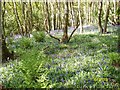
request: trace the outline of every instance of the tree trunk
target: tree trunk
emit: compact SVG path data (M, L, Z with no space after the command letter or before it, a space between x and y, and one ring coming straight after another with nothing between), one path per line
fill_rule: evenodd
M60 2L58 2L58 21L59 19L58 24L58 29L61 29L61 16L60 18L61 14L60 7Z
M114 11L113 22L116 22L116 18L115 20L116 16L117 4L116 0L113 0L114 7Z
M0 64L1 66L2 58L2 25L0 24ZM2 8L1 2L0 0L0 15L2 15L1 11L2 12L1 6ZM1 24L1 19L0 17L0 22Z
M98 27L100 32L103 33L103 30L101 20L101 16L103 3L102 0L99 4L99 8L98 15Z
M14 11L14 12L16 19L19 29L20 34L23 35L24 35L23 29L18 15L16 4L17 3L13 1Z
M74 4L75 3L71 2L71 12L72 24L72 28L74 25L74 18L75 20L74 15L74 6L73 8Z
M3 2L3 6L2 13L2 21L1 19L2 23L2 30L3 28L2 32L5 36L5 29L4 31L5 27L4 29L5 21L4 23L5 19L4 21L5 8L6 2Z
M3 63L11 59L13 60L14 58L14 52L12 50L12 53L10 53L6 45L5 39L3 35L2 36L2 61Z
M117 11L117 19L116 22L117 20L117 25L120 25L120 0L118 3L118 7L116 13Z
M29 36L30 26L30 22L29 9L28 4L27 2L26 11L26 28L27 26L26 32L26 36Z
M1 44L2 48L1 46L2 50L1 49L2 52L2 61L3 63L10 59L14 59L14 53L12 53L14 52L10 53L6 45L5 39L5 35L4 22L5 8L5 1L3 4L3 8L4 8L2 12L2 29L3 33L1 38L2 40L2 46Z
M109 0L108 3L106 14L105 19L104 29L103 33L106 33L107 31L107 26L109 14L110 4Z
M50 8L48 6L48 2L45 2L46 8L46 17L48 25L48 30L50 33L51 28L50 15L48 8Z
M31 0L29 1L30 13L30 31L31 33L33 27L33 23L32 20L33 22L32 13L32 6L31 2L32 4Z
M68 21L69 16L69 12L68 3L66 0L65 5L65 21L63 29L63 35L61 41L61 43L67 43L68 41L68 27L69 19Z
M79 17L80 23L79 21L80 25L80 33L83 33L83 29L82 22L81 11L80 4L80 0L78 0L78 11Z
M23 22L23 26L24 32L27 31L27 27L26 20L26 11L25 4L27 3L23 2L22 3L22 10Z

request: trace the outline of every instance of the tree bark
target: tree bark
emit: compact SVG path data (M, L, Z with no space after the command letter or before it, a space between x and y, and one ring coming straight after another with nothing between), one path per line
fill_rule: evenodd
M98 15L98 27L100 32L103 33L102 22L101 24L101 20L102 8L103 4L102 0L99 4L99 8Z
M2 34L2 62L4 63L9 60L12 59L13 61L14 57L14 53L13 50L11 54L8 48L7 48L4 36Z
M67 43L68 41L68 27L69 19L68 21L69 16L69 12L68 3L66 0L65 5L65 17L64 15L65 19L63 30L63 35L61 41L61 43Z
M78 0L78 9L79 19L80 23L79 21L80 25L80 33L83 33L83 29L82 22L81 11L80 4L80 0Z
M74 4L75 3L71 2L71 14L72 22L72 26L74 26L74 18L75 20L74 16L75 18L74 13L74 6L73 8Z
M31 33L33 27L33 23L32 20L33 22L32 13L32 6L31 2L32 4L31 0L29 1L30 13L30 31Z
M105 19L104 29L103 33L107 33L107 26L109 14L110 4L109 0L108 2L107 9Z
M60 6L60 2L58 2L58 21L59 19L58 24L58 29L61 29L61 18L60 15L61 17L61 13L60 9L61 11Z
M117 21L116 19L117 25L120 25L120 0L118 3L118 8L116 12L117 12Z
M52 30L54 30L54 4L52 2L50 3L51 7L52 19L52 24L51 22L52 26Z
M5 24L4 20L5 22L4 18L5 10L6 2L3 2L3 6L2 13L2 21L1 19L2 23L2 32L4 35L5 37L5 31L4 28L5 30L4 26Z
M22 10L23 22L23 26L24 32L27 31L27 27L26 20L26 7L25 9L26 5L25 7L26 2L22 2Z
M14 59L14 53L12 52L11 54L9 51L6 44L5 39L5 33L4 22L5 8L5 1L3 4L3 8L4 8L2 12L2 29L3 33L2 34L2 39L1 37L2 41L2 46L1 44L2 48L1 46L2 50L2 61L3 63L10 59Z
M1 66L2 58L2 25L0 24L0 64ZM1 3L2 3L0 0L0 15L2 15L1 11L2 12L1 6L2 7ZM2 21L0 17L0 22L1 24L1 22Z
M48 25L48 30L50 33L51 28L50 15L48 8L50 8L48 6L48 2L45 2L46 8L46 17Z
M19 29L20 34L23 35L24 35L24 34L23 30L22 25L19 18L16 5L16 2L13 1L12 4L13 2L13 7L15 8L13 8L16 19Z

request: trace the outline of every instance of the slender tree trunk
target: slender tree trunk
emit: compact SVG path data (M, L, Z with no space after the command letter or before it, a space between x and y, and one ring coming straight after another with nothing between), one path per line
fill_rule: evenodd
M52 19L52 24L51 22L52 26L52 30L54 30L54 5L51 1L50 6L51 4L51 11L52 15L51 13Z
M2 25L0 24L0 66L2 63L1 64L2 61ZM2 15L1 11L2 12L1 8L2 8L1 2L2 3L0 0L0 15ZM1 22L2 21L0 17L0 22L1 24Z
M92 24L92 17L91 19L92 15L92 10L93 2L90 2L89 12L89 16L90 24Z
M29 12L29 6L27 2L26 11L26 25L27 27L26 32L26 36L28 36L29 38L30 34L29 33L31 29L30 22L30 12L29 14L30 10Z
M92 13L94 12L95 14L94 7L94 2L92 2L91 11L91 24L94 24L93 16Z
M23 25L24 33L27 29L26 20L26 11L25 6L25 2L22 2L22 11L23 21Z
M83 29L82 22L81 11L80 4L80 0L78 0L78 11L79 17L80 23L79 21L80 25L80 33L83 33Z
M24 35L24 34L23 30L22 25L19 18L16 5L16 1L15 3L13 0L14 12L16 19L19 29L20 34L23 35Z
M50 14L48 9L49 7L48 6L48 2L45 2L46 8L46 17L48 25L48 29L49 33L51 29L50 17Z
M116 19L117 25L120 25L120 2L119 0L117 7L118 7L116 13L117 11L117 21Z
M56 14L54 12L54 30L56 30Z
M113 22L116 22L116 18L115 20L116 16L117 4L116 0L113 0L114 7L114 11Z
M63 36L61 42L62 43L67 43L68 41L68 27L69 19L68 21L69 16L69 12L68 3L66 0L65 5L65 21L63 29Z
M23 2L22 7L23 18L24 26L23 24L25 35L27 36L29 28L28 19L29 21L28 11L28 7L26 6L28 6L26 2Z
M108 2L107 10L106 13L105 20L104 29L103 33L106 33L107 31L107 26L109 14L110 4L110 2Z
M87 21L86 23L88 26L89 22L89 2L85 2L87 3L86 12L86 16L87 18L86 17Z
M60 2L58 2L58 18L59 22L58 25L58 29L62 28L61 27L61 13L60 9L61 11L60 6Z
M3 32L2 32L5 37L5 29L4 31L5 27L4 29L5 21L4 23L5 19L4 21L5 8L6 2L3 2L3 6L2 13L2 21L1 19L2 23L2 26Z
M100 32L103 33L103 30L101 20L101 16L103 3L102 0L99 4L98 17L98 27Z
M31 33L33 27L33 23L32 20L33 22L32 13L32 6L31 2L32 4L31 0L29 1L30 13L30 31Z
M75 20L74 15L74 9L73 5L74 7L74 2L71 2L71 10L72 22L72 26L74 26L74 18Z

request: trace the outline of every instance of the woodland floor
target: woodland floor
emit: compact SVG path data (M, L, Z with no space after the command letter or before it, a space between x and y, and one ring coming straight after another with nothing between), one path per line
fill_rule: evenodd
M2 73L0 77L2 82L5 87L25 87L46 88L72 88L81 87L88 88L86 87L92 88L96 88L94 87L101 88L116 88L120 87L120 67L116 67L112 65L111 64L111 54L117 53L117 41L118 35L117 37L116 33L106 34L102 35L97 32L97 28L93 27L89 28L84 27L85 32L84 33L79 35L79 29L77 30L75 34L71 40L68 44L60 44L55 40L47 36L46 37L44 42L35 42L33 38L28 39L27 43L31 43L29 45L25 44L27 40L19 39L15 41L14 41L9 45L8 45L10 50L14 50L18 56L15 60L3 65L3 67L1 67L0 72ZM108 27L109 32L112 32L116 30L114 27ZM53 35L59 32L56 31L50 33L54 34ZM72 30L70 31L69 29L69 34L70 34ZM60 37L61 35L61 30L60 32ZM33 80L33 76L35 76L34 78ZM93 32L94 30L94 33L90 33ZM27 47L25 46L28 45Z

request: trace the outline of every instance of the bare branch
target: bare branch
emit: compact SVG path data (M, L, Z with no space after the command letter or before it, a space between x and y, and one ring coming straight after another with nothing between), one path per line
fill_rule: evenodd
M69 42L73 35L75 31L76 31L80 24L78 24L75 29L74 29L69 37L68 42Z
M60 39L50 34L50 32L49 32L46 30L45 30L50 37L55 39L59 41L60 43Z

